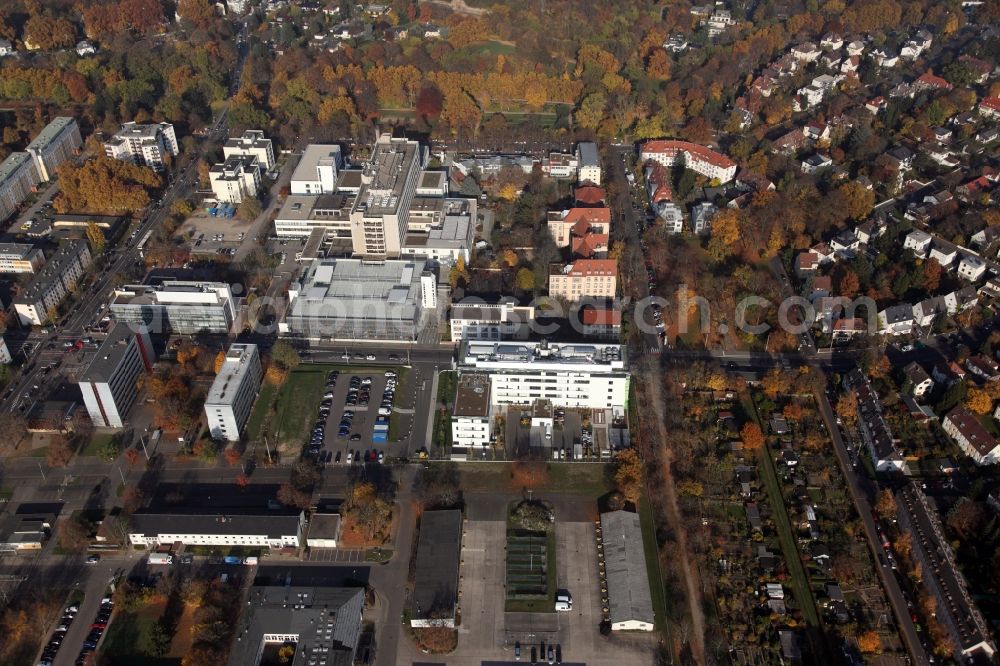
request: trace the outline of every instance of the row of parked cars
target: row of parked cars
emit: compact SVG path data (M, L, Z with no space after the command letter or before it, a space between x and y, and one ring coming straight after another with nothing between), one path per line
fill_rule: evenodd
M324 395L318 411L318 415L307 451L310 455L319 456L325 440L325 432L326 422L331 410L333 401L333 393L339 375L339 371L332 371L327 375L324 390Z
M76 666L83 666L91 652L95 651L111 617L113 609L113 602L111 598L106 597L102 599L101 606L91 626L90 631L84 643L80 653L76 661Z
M69 628L76 616L78 609L76 606L68 606L65 609L53 634L43 650L41 656L38 666L51 666L54 661Z

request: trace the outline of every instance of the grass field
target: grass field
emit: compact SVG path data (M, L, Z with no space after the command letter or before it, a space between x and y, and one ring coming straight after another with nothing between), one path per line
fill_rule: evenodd
M655 530L654 517L647 498L644 494L640 501L639 512L643 538L643 546L654 614L654 622L657 630L662 631L665 626L666 614L666 607L665 592L658 560L658 550Z
M547 478L542 478L539 487L543 494L550 493L587 496L595 499L614 489L610 482L609 465L596 463L592 464L574 463L552 464L542 463L546 469ZM519 491L522 489L514 485L512 478L513 464L505 462L479 462L475 463L458 463L462 486L465 491Z
M175 639L168 654L163 656L156 656L150 653L150 648L154 629L165 608L165 602L161 600L144 605L135 613L121 612L116 614L101 644L100 651L107 663L117 666L179 666L182 657L189 647L187 639L179 641ZM185 645L177 645L178 641Z
M545 555L546 559L544 576L545 594L534 598L507 598L505 602L505 612L555 612L554 604L557 584L556 579L556 548L554 531L550 530L545 535L546 544ZM509 582L512 566L517 567L527 562L527 566L537 577L542 574L540 564L532 561L532 557L523 554L519 555L515 552L519 547L527 547L528 540L541 534L535 533L529 533L517 531L509 531L507 539L508 543L507 577L509 591L511 583Z
M275 393L275 387L265 382L262 386L253 408L247 425L246 432L247 438L251 441L259 441L261 436L261 431L268 412L274 399Z

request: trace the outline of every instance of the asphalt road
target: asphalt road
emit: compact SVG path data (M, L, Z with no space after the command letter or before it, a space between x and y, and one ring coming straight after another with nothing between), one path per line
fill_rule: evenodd
M870 480L856 473L844 443L831 406L826 394L821 392L817 394L817 401L820 411L834 444L834 449L844 475L857 511L863 522L866 536L875 562L879 562L882 549L872 512L872 500L876 490ZM915 663L922 666L929 663L924 649L911 618L905 597L892 570L887 566L878 564L877 571L896 618L896 623L908 652Z

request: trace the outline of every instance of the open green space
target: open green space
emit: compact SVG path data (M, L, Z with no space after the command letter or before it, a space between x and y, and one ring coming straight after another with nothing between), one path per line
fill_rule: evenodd
M452 442L451 421L451 411L450 406L454 404L457 386L457 373L450 371L438 372L438 383L436 399L434 406L434 423L432 439L436 457L447 459L450 455Z
M83 456L100 457L102 451L106 451L110 447L117 437L116 433L94 433L85 446L79 451L78 455Z
M117 666L178 666L181 662L181 657L157 656L152 654L156 627L164 609L163 603L151 603L143 606L134 612L118 612L109 626L100 647L100 651L107 663Z
M540 485L536 490L539 496L543 498L548 494L582 495L595 499L614 489L611 477L611 464L594 463L552 464L542 462L537 464L544 470L539 474ZM488 492L503 491L521 491L521 487L516 487L513 478L516 463L502 462L487 462L465 463L456 463L460 473L462 488L467 492L484 491Z
M643 547L654 615L654 623L657 630L662 631L665 626L666 614L666 604L665 591L658 560L658 551L653 512L645 493L640 499L639 507L640 521L643 538ZM742 507L738 508L742 515Z
M251 441L259 441L262 428L268 412L273 402L275 394L275 387L265 382L262 386L252 410L248 422L246 430L247 437Z

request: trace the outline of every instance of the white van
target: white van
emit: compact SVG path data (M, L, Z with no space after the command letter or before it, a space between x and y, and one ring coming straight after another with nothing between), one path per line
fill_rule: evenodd
M555 603L555 611L561 612L568 611L572 611L572 605L564 601L558 601L558 599Z
M250 556L252 557L246 557L244 561L245 566L246 565L255 566L258 564L258 558L256 557Z

